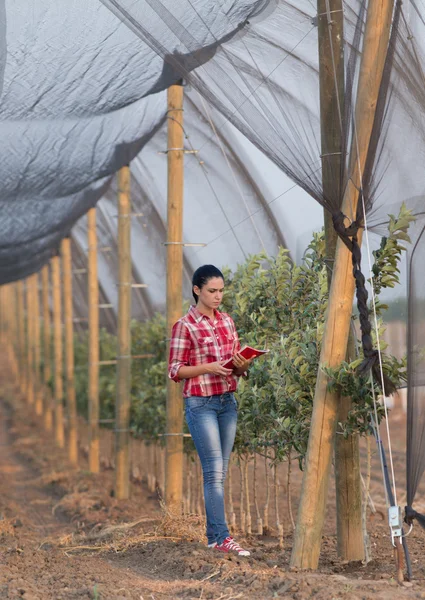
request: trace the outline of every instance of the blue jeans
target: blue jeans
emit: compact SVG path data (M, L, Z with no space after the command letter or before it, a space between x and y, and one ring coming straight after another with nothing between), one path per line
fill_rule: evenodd
M205 507L207 523L207 535L208 543L216 542L219 544L230 535L225 517L224 502L224 484L235 437L237 420L237 404L232 392L224 394L207 397L193 396L185 399L185 406L186 418L191 435L201 462L203 474Z

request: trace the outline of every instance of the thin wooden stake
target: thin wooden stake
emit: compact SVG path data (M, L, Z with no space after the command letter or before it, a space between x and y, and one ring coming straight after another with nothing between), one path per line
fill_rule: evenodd
M248 534L252 534L252 528L251 507L249 488L249 478L248 474L249 460L247 455L244 461L244 471L245 487L246 509L246 531Z
M58 255L51 258L52 276L53 314L54 352L54 381L55 419L55 438L56 442L60 448L64 448L65 438L64 440L63 405L63 351L62 328L61 288L60 258Z
M330 471L337 416L337 394L328 390L328 379L321 367L338 367L345 358L351 318L354 289L351 254L342 241L338 240L323 339L313 407L312 419L295 536L290 566L316 569L318 565L329 483ZM355 145L351 157L350 179L347 185L341 211L350 218L355 219L361 184L360 177L365 165L387 50L393 9L393 0L369 0L360 71L355 119L356 125Z
M233 453L229 461L228 474L228 503L230 518L230 528L232 533L234 533L236 529L236 515L234 510L233 493L233 476L232 472L233 468Z
M66 375L66 398L68 418L68 457L72 465L78 465L78 446L77 413L75 386L74 363L73 299L72 294L72 268L71 245L71 240L69 237L62 240L61 249L62 257L63 279L63 292L64 314L65 336L65 355L66 361L65 365Z
M25 324L24 303L23 282L19 280L16 284L16 301L17 313L18 335L18 356L19 372L18 376L21 393L23 393L26 388L26 363L25 356L26 358L25 349Z
M40 316L39 287L39 278L37 273L32 276L33 278L33 318L34 340L34 384L35 406L35 411L37 416L41 416L43 412L43 403L40 368L41 366L41 339Z
M199 459L197 457L196 464L196 471L197 493L197 508L196 513L201 516L204 512L202 505L203 493L203 477L201 464Z
M93 473L99 473L100 469L100 451L99 428L99 418L100 414L99 405L99 298L97 252L96 208L91 208L87 214L88 268L87 266L88 286L88 315L89 345L88 376L89 380L88 387L88 394L89 404L88 409L89 431L89 470Z
M262 520L258 502L257 485L257 455L254 451L254 457L253 480L253 496L257 519L257 535L263 535L263 520Z
M292 460L290 451L288 455L287 466L287 498L288 508L292 529L295 530L295 524L293 516L292 503L291 476L292 468Z
M51 431L53 426L52 403L52 398L49 387L52 375L52 370L51 345L52 341L51 336L51 318L50 313L49 290L50 286L49 279L49 266L47 263L42 270L42 301L43 323L43 354L44 358L43 363L44 365L43 376L45 388L44 411L44 426L47 431Z
M118 202L118 242L119 266L118 334L117 371L116 420L116 446L115 461L116 467L115 494L118 499L128 499L130 491L129 455L130 400L131 374L131 329L130 325L131 315L131 230L130 173L129 167L123 167L118 174L118 185L119 189Z
M17 328L16 333L18 370L17 377L20 390L22 391L23 357L24 335L24 321L23 308L21 300L22 292L22 285L20 281L15 282L15 300L14 300L16 308L16 322Z
M404 554L402 542L402 538L396 538L394 552L396 564L397 574L397 581L399 585L403 585L404 581Z
M240 528L243 534L246 530L246 522L245 499L244 473L242 461L241 457L239 455L238 460L238 465L240 473Z
M8 339L7 343L8 345L11 363L11 369L13 373L13 378L16 382L18 372L17 355L18 355L17 348L17 324L16 305L14 301L14 290L15 284L10 284L6 285L5 300L6 304L5 304L8 326Z
M280 522L279 503L279 483L277 467L276 456L275 457L275 461L273 466L274 476L274 495L275 505L276 525L278 536L279 547L283 548L284 543L283 542L283 526Z
M7 351L7 360L9 364L9 368L11 367L10 336L10 325L8 305L8 294L7 285L2 285L0 288L0 299L2 319L2 345L3 349Z
M265 472L266 492L266 496L263 513L263 523L265 532L268 533L269 529L269 514L270 492L270 474L268 460L268 453L266 448L265 461Z
M182 244L183 228L183 166L184 154L182 150L184 141L183 128L183 86L175 85L168 88L168 195L167 230L167 338L171 338L171 329L174 324L182 315L182 302L183 248ZM165 503L175 511L181 511L183 488L183 437L179 434L183 433L183 402L180 386L168 379L167 384L167 420L166 429L167 433L166 442L166 472ZM169 342L166 349L169 354Z
M26 307L27 341L27 386L26 395L28 404L33 405L34 401L34 382L33 363L34 347L33 324L33 312L32 308L33 304L32 298L33 294L33 287L31 283L31 276L26 279Z
M369 536L367 530L367 512L369 492L370 488L371 476L371 436L367 434L366 439L367 452L366 459L366 478L364 490L364 495L362 511L362 526L364 542L365 554L365 563L368 564L371 559L371 545Z
M191 477L192 473L191 466L191 456L189 452L186 455L186 459L185 476L186 482L185 505L185 513L190 515L191 511Z

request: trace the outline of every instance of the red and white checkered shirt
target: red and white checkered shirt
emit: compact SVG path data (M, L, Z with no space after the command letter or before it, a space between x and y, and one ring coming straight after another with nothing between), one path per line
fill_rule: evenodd
M182 366L195 366L207 363L227 360L240 350L240 344L233 320L228 314L215 311L215 315L213 320L199 311L195 306L191 306L187 314L174 324L172 331L170 345L169 368L169 377L176 382L180 381L177 373ZM231 374L227 378L212 374L206 374L184 380L183 397L198 396L206 397L235 391L238 383L238 376Z

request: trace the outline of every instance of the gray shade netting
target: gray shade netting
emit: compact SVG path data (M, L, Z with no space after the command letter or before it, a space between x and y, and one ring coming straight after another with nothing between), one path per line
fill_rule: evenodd
M241 135L230 126L214 135L212 128L220 116L200 102L197 92L186 90L184 112L185 146L196 153L186 154L184 160L184 218L183 241L202 245L184 248L184 272L185 298L191 298L190 278L193 271L199 264L212 263L233 268L250 254L265 250L273 256L281 245L289 248L294 259L299 258L310 240L312 230L320 228L323 218L320 207L311 206L311 201L283 176L254 148L244 142ZM146 289L133 291L133 316L144 319L151 317L155 310L164 310L165 303L166 254L165 250L167 209L167 161L164 150L167 146L167 130L164 124L131 163L131 197L134 216L132 220L132 252L134 277L136 282L149 285ZM98 206L98 227L99 245L113 250L99 254L99 267L102 271L101 280L113 305L117 308L117 263L116 258L117 230L116 183L114 180ZM293 192L299 213L309 210L309 217L303 242L299 244L298 236L304 230L292 231L294 215L282 201L287 199L286 190ZM87 243L85 219L81 219L73 229L73 236L85 248ZM271 188L265 177L267 167L269 176L276 180Z
M164 119L166 108L164 95L153 95L181 78L157 54L98 0L57 3L52 0L12 1L0 0L0 135L2 140L0 166L2 186L0 201L2 236L0 248L0 281L5 282L25 276L46 262L77 219L96 203L104 191L101 181L129 162L137 154ZM262 0L236 3L224 12L209 17L214 44L209 31L198 31L198 62L209 58L219 43L241 27L249 16L262 5ZM170 52L178 50L169 39Z
M359 305L366 368L373 366L379 379L377 353L372 349L368 313L363 291L364 278L360 270L360 252L356 239L357 228L367 222L368 230L382 231L390 208L399 208L404 201L422 221L424 212L424 179L420 177L425 153L423 114L425 108L424 63L422 42L425 38L423 18L415 4L409 19L400 2L396 2L389 48L379 95L372 135L362 179L357 213L348 215L355 224L346 232L340 213L341 197L357 166L356 152L355 105L363 39L366 4L352 0L344 2L344 102L339 106L340 136L339 152L324 146L320 128L320 120L317 36L313 35L317 22L315 5L309 2L269 2L270 13L261 13L258 19L252 18L241 34L219 47L211 60L194 68L179 54L196 56L196 27L190 28L173 12L169 3L156 0L136 3L125 0L102 0L134 31L206 98L294 181L333 215L339 234L352 251ZM146 27L142 10L147 5L155 12L162 34L158 37ZM409 469L421 475L425 466L417 452L409 451ZM189 2L194 21L201 29L209 25L198 6ZM177 37L183 50L174 55L167 43ZM324 189L322 181L325 169L332 184ZM415 309L411 303L411 319Z
M1 103L2 137L8 141L1 149L6 193L2 196L4 244L0 249L0 275L4 283L39 268L79 217L104 194L108 176L135 156L161 124L165 114L165 97L151 95L182 79L199 91L224 118L215 126L219 132L227 119L299 186L338 219L341 196L352 174L350 165L356 165L354 111L364 29L365 4L356 0L344 1L344 101L339 110L340 142L338 153L322 144L320 125L320 102L316 8L310 0L276 1L232 0L218 3L211 0L104 0L74 1L65 7L50 0L26 2L22 0L0 4L3 36L0 70L3 74ZM421 218L423 213L424 183L422 176L425 151L423 116L425 101L423 41L425 37L423 15L411 5L406 14L398 1L372 136L362 180L362 191L358 214L348 215L356 222L353 231L367 219L368 230L383 231L390 207L395 213L403 201ZM340 221L339 234L351 245L356 237L347 236ZM331 183L324 191L322 181L324 168ZM105 225L104 238L113 238L113 233ZM277 240L283 233L273 226Z
M322 187L322 156L327 150L321 147L319 92L317 22L314 4L306 0L294 3L269 1L267 9L252 18L240 34L218 48L212 59L192 71L164 41L164 30L169 32L167 39L174 41L177 36L186 54L196 55L197 42L196 31L208 28L209 24L198 5L187 2L187 12L192 14L196 27L190 29L174 14L171 3L157 0L134 2L127 0L101 0L162 57L170 62L176 70L290 177L331 212L339 210L341 186L336 184L325 196ZM375 219L369 221L369 227L387 215L385 207L389 201L381 196L391 190L390 202L403 200L395 197L399 188L404 200L423 192L422 182L409 176L412 171L411 159L421 162L424 152L421 128L421 104L417 101L422 89L423 65L422 49L417 43L402 15L393 34L393 59L389 59L381 92L381 99L363 183L368 211L374 210ZM360 64L365 10L361 1L344 2L345 74L345 106L341 107L342 150L347 154L353 138L353 117L357 80ZM344 169L330 156L328 160L336 182L343 179L342 190L351 174L348 170L349 158ZM154 12L162 35L158 40L143 20L147 4ZM401 131L410 144L409 152L399 144ZM420 33L424 33L423 24L419 21ZM397 163L397 172L390 167Z
M408 379L407 428L407 521L412 522L413 518L417 518L423 527L425 527L425 519L411 508L425 468L425 329L425 285L423 264L425 252L425 226L417 226L417 235L409 256L409 292L408 349Z

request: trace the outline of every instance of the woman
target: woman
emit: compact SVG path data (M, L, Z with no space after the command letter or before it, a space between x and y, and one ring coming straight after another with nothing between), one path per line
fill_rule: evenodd
M170 342L169 377L176 382L184 380L185 413L190 432L201 461L203 473L208 547L224 552L230 552L249 557L249 553L231 538L225 518L224 501L224 483L236 432L237 406L234 394L240 376L245 373L250 363L239 354L240 344L233 320L228 314L219 312L218 308L222 301L224 286L223 273L213 265L204 265L196 270L192 278L193 294L197 306L191 306L187 314L174 325ZM224 368L223 364L231 358L235 369Z

